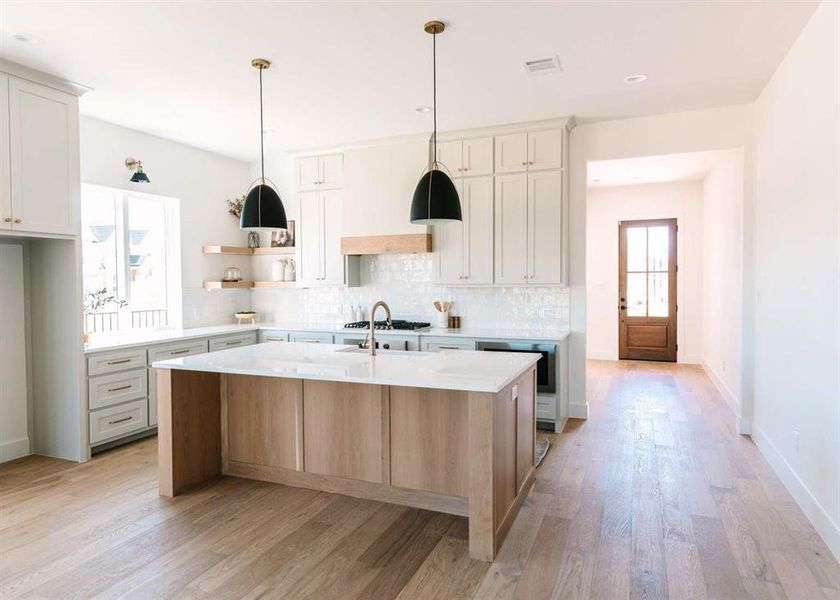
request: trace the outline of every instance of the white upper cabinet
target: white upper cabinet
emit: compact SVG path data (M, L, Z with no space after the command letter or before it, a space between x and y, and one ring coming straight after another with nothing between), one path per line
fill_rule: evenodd
M563 166L562 155L563 129L552 129L530 132L528 134L528 170L561 169Z
M495 177L495 284L523 284L528 282L528 212L528 181L526 172Z
M295 186L297 190L303 190L316 189L320 176L318 162L318 157L312 157L300 158L296 161L295 174Z
M341 201L341 190L328 190L320 193L323 247L322 262L322 284L341 285L347 283L345 276L345 258L341 253L341 216L342 212Z
M295 171L295 185L297 190L333 189L341 187L343 176L343 154L331 154L297 159Z
M505 135L495 137L495 174L523 171L527 169L528 155L528 133L517 133Z
M436 280L441 283L463 283L464 261L464 248L463 244L464 222L452 222L434 226L432 235L434 254ZM462 213L465 213L462 199Z
M300 249L297 268L297 278L300 283L306 285L314 285L320 283L323 263L322 254L323 247L322 240L322 228L323 224L320 207L320 194L316 192L298 193L299 209L299 222L297 237L297 243Z
M494 170L494 141L492 137L478 138L463 140L463 159L462 161L463 173L465 177L492 175Z
M463 282L469 284L493 284L494 212L494 181L492 175L483 177L467 178L463 180L461 197L463 218Z
M78 100L76 96L11 76L0 85L8 88L8 106L3 106L8 125L0 125L0 130L8 129L8 135L0 140L8 139L8 156L2 153L3 170L8 169L8 176L3 178L3 190L0 195L4 200L0 207L4 225L10 224L13 231L53 234L78 235L80 226L79 219L80 169L79 165ZM9 192L4 189L10 181Z
M501 173L553 169L562 169L563 165L562 149L564 134L564 129L550 129L499 136L495 137L495 173Z
M561 232L562 228L561 193L562 172L557 170L528 173L528 282L534 284L558 284L562 282Z
M445 168L444 170L449 172L452 178L459 177L462 173L463 169L462 148L462 140L454 140L456 141L438 142L437 147L437 153L436 157L438 162L442 163Z
M319 174L318 189L328 189L341 188L343 181L343 154L332 154L317 157L318 161L318 170Z
M9 107L8 103L9 97L8 91L9 79L6 75L0 74L0 230L8 230L12 228L11 197L10 162L8 139L9 139Z

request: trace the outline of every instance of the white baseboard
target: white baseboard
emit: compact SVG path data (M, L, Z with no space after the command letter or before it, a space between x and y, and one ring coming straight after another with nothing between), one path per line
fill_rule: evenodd
M688 355L684 356L678 356L678 364L702 364L702 360L701 357L694 355Z
M741 418L740 407L740 402L737 397L727 385L707 363L701 361L701 365L704 371L713 383L718 391L721 395L735 418L735 429L739 434L748 435L751 433L750 423Z
M587 354L586 358L590 360L609 360L611 361L618 360L617 354L613 352L605 352L593 351L587 348Z
M588 403L584 404L569 404L569 418L582 419L589 419L589 407Z
M562 418L555 422L555 433L561 433L564 429L567 423L568 419L566 418Z
M840 561L840 528L810 491L798 475L772 442L757 425L753 424L752 429L752 437L762 453L775 472L838 561Z
M28 437L21 438L0 444L0 463L17 459L31 454L30 449L30 442Z

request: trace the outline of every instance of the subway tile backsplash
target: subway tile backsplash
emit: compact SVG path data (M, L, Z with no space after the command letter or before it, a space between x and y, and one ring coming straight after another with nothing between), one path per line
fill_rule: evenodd
M285 322L308 324L339 325L352 320L352 307L360 304L365 314L376 300L383 299L388 303L395 318L435 322L434 300L449 300L453 302L451 313L462 317L462 327L542 329L567 327L569 318L569 292L567 287L475 287L445 286L432 282L433 267L431 254L365 256L361 258L361 286L353 288L335 287L296 289L271 289L243 291L250 296L251 308L259 313L262 321ZM239 298L232 295L225 299L213 298L199 310L201 325L211 324L205 320L219 317L215 322L231 322L233 309L242 309ZM242 290L206 293L209 297L241 294ZM190 319L189 309L185 308L185 324Z

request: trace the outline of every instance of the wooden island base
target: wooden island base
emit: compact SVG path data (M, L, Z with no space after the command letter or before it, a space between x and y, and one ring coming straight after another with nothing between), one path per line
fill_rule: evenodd
M460 515L468 517L470 557L492 562L534 481L535 401L535 369L531 368L498 394L162 369L157 369L160 495L173 497L207 480L226 475L267 481Z

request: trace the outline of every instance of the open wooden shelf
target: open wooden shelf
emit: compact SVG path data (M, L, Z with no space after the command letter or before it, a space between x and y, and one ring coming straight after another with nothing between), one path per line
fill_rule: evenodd
M244 255L287 255L295 253L295 247L266 247L254 248L230 246L218 245L205 245L201 248L204 254Z
M204 281L204 289L219 289L250 288L254 287L254 281L243 280L241 281Z
M253 255L285 255L294 254L296 249L293 245L289 247L262 247L253 249Z
M217 245L205 245L202 249L204 254L216 254L239 255L253 255L253 248L241 247Z
M253 288L292 288L296 287L296 281L254 281Z

